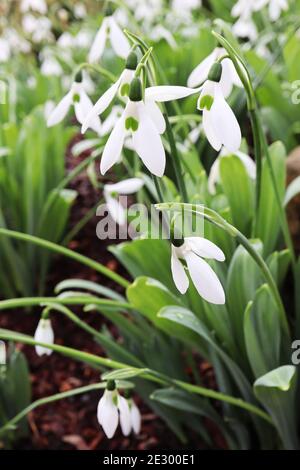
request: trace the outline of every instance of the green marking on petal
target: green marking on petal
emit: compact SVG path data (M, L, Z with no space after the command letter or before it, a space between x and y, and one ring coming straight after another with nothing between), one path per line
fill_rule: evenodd
M137 131L139 124L137 120L133 117L128 117L125 121L125 127L127 130L131 130L130 129L134 132Z
M214 99L211 95L206 95L202 97L201 96L200 102L200 106L198 106L202 109L206 109L205 108L209 111L213 105Z
M79 94L74 94L73 97L73 103L77 103L80 102L80 98Z
M131 84L125 83L124 83L121 88L120 90L120 94L122 97L127 96L129 95L130 85Z

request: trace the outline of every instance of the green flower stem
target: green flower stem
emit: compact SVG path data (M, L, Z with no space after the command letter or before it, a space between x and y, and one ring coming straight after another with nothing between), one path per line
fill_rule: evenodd
M79 296L61 297L29 297L19 298L4 300L0 301L0 310L14 309L16 308L23 307L44 306L49 304L72 305L88 305L92 304L106 308L111 308L125 310L133 310L133 307L128 303L115 300L104 299L93 296L87 294L83 296L77 295Z
M99 390L105 388L105 384L101 383L93 384L64 392L52 395L35 401L25 408L11 419L4 424L0 429L0 436L6 431L12 430L18 422L22 420L27 415L35 409L41 406L60 400L81 394L88 393L92 391Z
M140 377L164 386L168 385L171 383L178 387L187 391L193 393L213 399L222 401L246 410L262 418L272 425L273 423L269 415L256 406L241 399L226 395L222 393L187 383L179 380L174 380L168 377L150 369L143 369L143 372L139 374L140 369L136 367L137 375ZM33 346L38 345L52 350L74 359L88 363L97 366L106 367L110 369L133 369L132 367L120 362L94 355L89 353L78 351L75 349L53 344L44 343L35 341L32 337L7 330L0 329L0 338L4 340L24 343Z
M262 152L260 134L259 127L259 123L256 110L249 110L250 117L254 144L254 153L256 164L256 182L255 189L256 193L255 198L255 213L258 214L259 207L260 201L261 188L262 174L262 157L261 159ZM252 231L252 235L255 236L257 219L255 216Z
M94 71L99 73L104 76L110 81L113 83L117 81L117 77L110 72L106 69L98 65L87 63L82 63L77 70L77 72L85 68L90 69Z
M257 264L270 288L275 302L278 307L281 319L283 329L288 337L290 336L289 327L285 310L277 285L267 265L259 253L257 253L244 235L240 231L230 224L217 213L209 208L203 207L199 210L199 206L191 204L172 203L156 204L157 209L162 210L166 210L176 212L188 211L206 219L209 222L224 230L231 236L236 238L244 247Z
M181 194L182 202L188 202L188 197L186 188L183 176L183 171L180 158L177 149L172 129L168 116L167 111L165 106L164 120L165 118L166 125L167 137L169 142L171 153L171 160L180 194Z
M118 284L123 287L128 287L130 283L125 279L116 273L107 268L102 264L76 252L52 242L27 234L23 233L2 228L0 228L0 235L24 241L28 243L32 243L75 260L80 263L89 267L97 272L102 274L112 280Z

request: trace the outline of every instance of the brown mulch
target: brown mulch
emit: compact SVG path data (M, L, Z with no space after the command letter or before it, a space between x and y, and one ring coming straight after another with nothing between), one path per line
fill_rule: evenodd
M15 445L17 449L68 450L72 449L85 450L124 450L179 449L184 447L167 427L163 421L156 417L150 409L144 405L138 397L135 398L142 413L142 431L139 436L123 437L119 430L112 440L108 440L99 426L96 416L97 404L102 393L101 391L95 391L88 394L72 397L37 408L28 416L30 436ZM32 399L34 400L78 387L98 382L100 372L85 364L54 353L50 356L37 357L33 348L19 344L18 346L25 354L28 360L32 385ZM108 243L99 240L96 236L97 217L95 216L81 231L79 235L69 244L70 248L103 263L109 268L122 274L127 275L106 248ZM103 355L101 348L90 336L60 314L52 314L52 319L56 343L75 348L98 355ZM113 284L99 274L86 267L66 258L56 257L54 261L48 279L48 295L53 296L53 288L61 280L71 278L79 278L101 283L116 288ZM73 207L69 224L72 228L83 215L99 201L101 195L92 186L85 172L75 179L70 186L78 192L78 197ZM0 323L1 327L33 335L36 327L40 311L36 310L30 313L23 312L1 312ZM104 321L98 313L84 313L84 320L90 325L99 330ZM69 171L88 154L73 158L70 147L67 153L67 170ZM211 366L202 362L201 372L211 386L214 381ZM209 431L214 437L217 447L224 447L223 440L211 423L207 423ZM190 441L198 448L204 447L199 436L193 435ZM73 309L77 314L82 315L79 309ZM115 331L111 329L112 333L118 339Z

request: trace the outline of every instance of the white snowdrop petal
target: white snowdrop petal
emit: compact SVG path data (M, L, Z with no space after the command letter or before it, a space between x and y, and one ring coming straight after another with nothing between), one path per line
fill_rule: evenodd
M165 132L166 128L166 123L163 115L158 105L153 101L148 100L145 104L146 108L147 108L147 112L151 118L157 128L159 134L163 134Z
M82 133L85 133L87 129L91 126L91 123L94 122L95 117L96 117L103 113L109 106L116 95L117 94L121 79L121 76L97 101L94 106L86 117L83 123L82 129Z
M123 397L119 395L118 398L118 407L120 415L120 425L124 436L128 436L130 433L132 428L130 411L129 406L127 400Z
M232 70L230 64L232 64L231 60L227 58L222 61L222 72L221 79L219 83L222 89L223 95L225 98L229 96L230 95L233 88L232 74Z
M121 153L126 133L125 124L125 119L126 113L125 115L125 111L122 116L121 116L109 137L105 146L102 156L100 165L100 169L102 176L119 160Z
M77 119L80 124L83 124L88 115L90 114L93 108L93 104L92 102L84 90L82 89L79 94L80 100L79 102L75 102L74 106L75 114ZM89 125L93 130L99 134L101 131L101 123L99 118L97 115L90 119Z
M50 115L47 121L47 127L51 127L57 124L63 120L66 116L67 115L69 110L72 103L72 94L70 91L69 93L62 98L62 99L54 109Z
M116 431L118 425L119 419L117 406L113 402L113 393L106 390L98 405L97 415L99 424L101 425L108 439L111 439L114 435Z
M207 138L212 147L217 151L221 151L220 150L222 146L222 143L212 124L212 122L211 111L204 109L203 111L202 122L204 131Z
M175 284L177 288L181 294L185 294L188 288L189 284L189 280L184 268L181 262L178 258L176 253L176 249L172 245L171 264L171 270L173 279Z
M208 189L211 195L216 193L216 188L215 190L216 183L218 183L220 179L220 157L218 157L214 162L210 170L210 172L208 178Z
M191 248L193 252L202 257L210 259L214 259L221 262L225 261L225 256L222 250L215 244L209 240L205 238L201 237L186 237L185 240Z
M217 85L214 100L214 102L209 113L212 127L215 134L221 142L226 148L232 152L236 152L240 148L241 142L241 132L240 127L236 118L232 110L225 100L222 94L221 88Z
M138 408L135 404L136 403L132 402L130 410L131 418L131 422L133 430L135 434L139 434L141 429L141 414Z
M43 319L43 318L39 321L34 337L35 341L43 343L53 344L54 342L54 333L51 325L51 321L48 319ZM36 345L35 348L37 355L41 356L44 355L48 355L52 354L52 350L44 347L42 346Z
M256 164L254 160L249 156L239 151L237 153L236 151L236 156L241 160L245 167L249 176L251 179L255 179L256 177Z
M108 23L107 18L104 18L100 28L95 38L89 53L88 60L90 63L94 63L98 61L101 57L104 51L105 46L107 38L107 33Z
M198 90L182 86L169 86L155 86L146 88L145 93L145 100L161 102L165 102L182 98L187 97L198 92Z
M109 17L110 33L110 40L113 48L116 54L122 58L126 59L130 51L130 46L128 41L126 37L118 25L113 17Z
M159 177L162 177L164 173L166 161L165 151L162 142L161 138L152 120L148 115L146 108L143 102L137 103L138 117L138 123L139 123L137 131L133 132L132 139L135 150L145 165L151 173Z
M119 182L115 184L109 184L104 187L110 192L114 191L120 194L131 194L136 192L139 191L144 184L144 181L140 178L130 178Z
M190 253L185 254L185 258L191 278L200 296L204 298L207 301L214 304L220 305L225 303L225 294L222 286L217 276L213 270L208 263L192 252L188 252Z
M198 86L206 80L210 69L214 62L216 58L216 52L214 51L208 56L193 70L188 79L187 86L193 88Z
M106 202L107 208L110 214L114 221L120 225L124 225L126 221L126 213L124 208L120 202L116 199L112 197L108 196L106 198Z

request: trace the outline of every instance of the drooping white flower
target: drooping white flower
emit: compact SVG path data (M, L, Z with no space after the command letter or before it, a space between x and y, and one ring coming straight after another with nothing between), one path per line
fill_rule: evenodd
M87 116L93 108L93 104L86 92L83 85L82 80L82 74L79 74L80 76L76 78L72 85L70 90L62 99L55 108L48 119L47 123L48 127L52 127L62 121L66 116L73 104L77 120L82 125ZM101 131L101 124L97 115L90 121L90 126L95 132L100 133Z
M45 0L21 0L21 2L20 9L22 13L26 12L30 10L35 11L41 14L41 15L45 15L47 12L47 4Z
M216 184L220 181L220 159L234 154L229 152L224 148L213 164L210 171L208 179L208 189L211 194L215 194L216 190L215 188ZM240 151L235 151L234 155L238 157L244 165L246 170L248 174L251 179L255 180L256 176L256 165L252 158L248 155Z
M216 151L220 151L223 145L231 152L235 152L239 150L241 143L241 132L239 124L232 110L226 101L224 97L220 83L207 80L204 85L198 101L198 109L203 110L203 128L207 138L211 145Z
M125 68L118 79L98 100L93 107L89 114L87 115L82 127L82 133L85 133L88 128L90 127L90 123L94 121L95 118L103 113L110 105L114 99L118 92L122 98L127 97L129 92L130 84L134 76L137 64L137 55L133 52L129 54L127 59Z
M83 2L79 3L76 3L74 7L74 14L76 18L81 19L85 18L87 15L87 11L85 6Z
M38 43L44 41L52 39L52 35L51 31L52 25L51 21L46 17L36 17L31 14L27 13L23 18L22 23L23 29L26 33L30 35L33 42Z
M202 84L208 77L209 72L213 64L220 58L226 54L225 49L221 48L215 48L213 52L202 61L191 73L188 79L188 86L193 88L198 86ZM231 60L228 58L226 58L221 61L222 67L222 73L220 83L225 98L229 96L231 92L234 85L242 88L242 84L240 79Z
M0 366L2 365L6 365L6 347L4 341L0 340Z
M90 63L94 63L100 60L104 51L107 40L109 39L112 47L115 53L120 57L125 59L128 55L130 51L130 46L128 41L126 37L117 23L112 12L113 11L108 11L102 22L101 26L95 38L90 51L88 59Z
M182 1L183 0L172 0L172 9L177 12L182 14L183 10L185 12L190 12L196 9L201 7L202 1L200 0L184 0L184 4Z
M103 175L118 161L122 150L125 138L128 134L132 136L132 140L133 148L151 173L160 177L164 174L166 159L165 152L160 135L165 131L165 120L156 102L164 102L185 97L195 93L195 90L184 87L166 86L150 87L145 90L145 102L142 98L141 84L140 79L136 78L132 81L131 90L135 90L133 94L130 93L128 101L122 115L113 130L105 146L100 165L100 170Z
M126 437L130 434L132 425L131 424L131 417L128 403L126 399L120 395L117 390L108 390L106 389L102 397L99 402L97 410L97 416L99 424L101 425L108 439L111 439L114 435L118 425L120 421L122 432Z
M202 237L185 237L182 244L179 246L172 245L171 267L172 275L175 284L180 293L184 294L187 290L189 286L189 279L181 260L184 260L193 283L199 294L202 297L207 301L214 304L225 304L225 296L223 288L219 279L211 267L203 258L210 259L214 259L221 262L225 260L225 256L220 248L210 241Z
M282 11L284 11L288 10L289 5L287 0L257 0L256 3L256 10L258 10L264 7L264 6L268 6L268 10L271 21L276 21L280 18Z
M141 414L138 408L135 403L132 399L129 399L128 401L130 412L132 429L136 435L140 433L141 427Z
M52 327L51 322L49 318L41 318L36 329L34 337L35 341L44 343L53 344L54 342L54 333ZM36 345L35 348L37 355L39 356L52 354L52 350L41 346Z
M255 23L252 18L251 16L245 16L243 15L236 21L232 27L232 30L235 36L239 38L249 38L251 42L257 39L258 35L257 29Z
M49 56L43 60L43 61L40 69L42 74L46 76L61 76L63 72L63 70L61 66L55 57Z
M127 195L132 194L140 190L144 184L143 180L139 178L131 178L119 182L115 184L108 184L104 185L104 189L103 193L106 203L107 208L110 214L114 221L120 225L124 225L126 221L126 213L125 209L120 202L118 198L119 195Z

